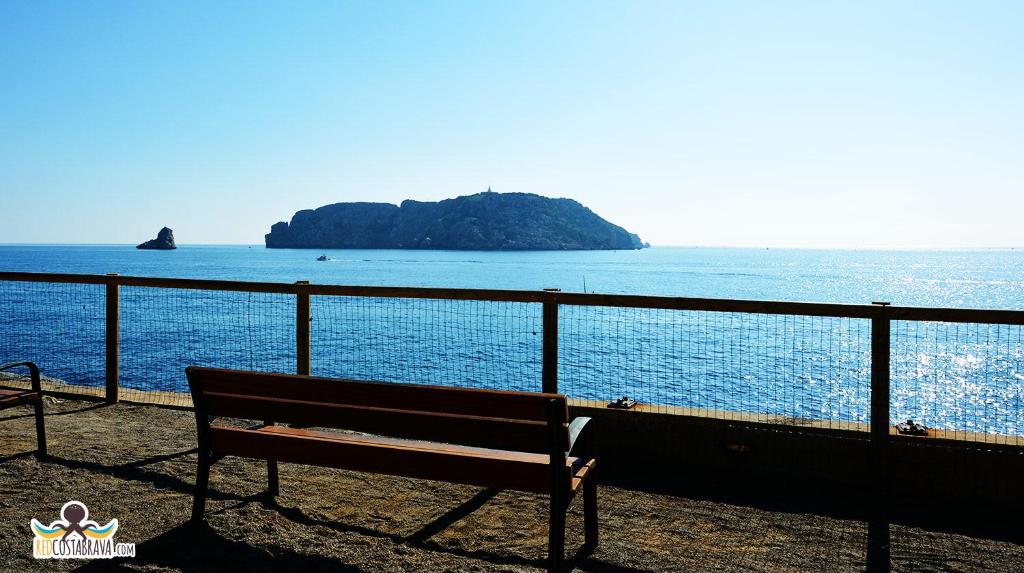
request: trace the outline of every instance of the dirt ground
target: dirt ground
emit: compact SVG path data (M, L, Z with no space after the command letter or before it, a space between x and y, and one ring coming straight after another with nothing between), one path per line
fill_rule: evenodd
M122 404L109 406L77 401L48 402L46 407L50 457L42 462L26 452L34 449L33 421L28 407L0 412L0 571L355 571L531 571L543 567L546 548L547 504L542 496L509 492L493 493L466 486L282 464L280 497L265 497L265 464L251 460L227 459L213 466L207 524L196 528L187 525L196 460L194 419L192 412ZM610 572L671 571L864 571L868 525L860 521L754 508L604 486L600 487L601 543L593 553L576 557L572 564L579 571ZM891 530L893 571L1024 571L1024 545L893 525ZM137 543L135 559L104 561L34 561L32 555L31 517L47 524L56 519L63 504L73 498L84 502L97 522L120 519L117 541ZM570 514L567 545L570 557L582 542L582 507L577 499Z

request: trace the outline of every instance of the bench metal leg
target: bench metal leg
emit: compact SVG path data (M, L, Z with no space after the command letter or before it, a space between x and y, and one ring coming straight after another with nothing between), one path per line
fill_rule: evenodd
M560 498L561 496L552 495L550 506L549 540L548 557L548 569L549 573L562 573L564 568L565 534L566 512L566 505Z
M209 451L200 449L199 454L199 460L197 468L196 483L194 494L194 500L191 521L197 523L202 521L205 513L205 504L207 495L209 476L209 471L211 463L210 455Z
M275 460L268 460L267 463L268 485L268 493L272 496L277 496L279 492L278 462Z
M268 489L267 492L270 496L277 496L279 492L278 465L277 460L272 460L267 460ZM275 422L272 420L264 420L263 424L265 427L274 426Z
M598 522L597 483L594 475L587 475L583 488L584 508L585 548L592 549L596 547L598 543Z
M35 421L37 437L37 457L45 457L47 454L47 448L45 432L43 402L41 398L34 404L35 416Z

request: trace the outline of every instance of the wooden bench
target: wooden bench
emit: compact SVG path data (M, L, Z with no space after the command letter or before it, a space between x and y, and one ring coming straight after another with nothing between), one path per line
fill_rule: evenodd
M597 545L598 534L594 447L588 418L576 418L570 423L565 395L371 382L191 367L186 368L197 420L199 458L192 521L203 520L210 465L225 455L268 460L269 494L278 493L277 462L289 462L545 494L550 496L549 571L560 571L564 566L565 521L569 503L582 488L584 500L585 550ZM217 416L262 422L251 428L211 424ZM308 427L342 429L350 432L312 431Z
M31 390L6 388L0 388L0 410L19 405L30 405L34 406L37 441L37 450L36 455L40 457L46 456L47 452L40 373L38 367L33 362L15 362L0 365L0 371L6 371L18 367L24 367L29 370L31 385Z

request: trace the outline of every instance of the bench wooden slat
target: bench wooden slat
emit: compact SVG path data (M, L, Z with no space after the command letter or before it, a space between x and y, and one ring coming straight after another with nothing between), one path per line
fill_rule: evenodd
M571 485L570 490L576 493L583 484L586 477L594 471L596 467L596 459L583 460L582 458L566 458L570 460L577 460L572 464L571 475Z
M401 444L364 437L355 437L338 434L328 436L306 431L305 435L296 435L284 429L269 431L221 427L210 427L211 449L217 453L284 462L307 464L374 473L379 473L547 494L551 486L549 458L542 454L493 450L482 452L478 449L436 444L431 447L415 444ZM570 457L566 463L570 468L579 461Z
M488 390L396 383L386 383L322 378L285 374L251 372L190 366L185 370L191 382L198 382L205 391L353 405L378 406L384 404L399 410L411 410L546 422L548 402L553 398L565 404L566 420L568 416L567 401L564 395L497 390Z
M255 430L262 432L293 436L363 443L373 445L391 446L397 449L414 449L450 452L457 452L487 457L496 457L532 463L542 459L547 463L549 459L542 454L537 454L526 452L441 443L427 440L396 438L382 436L314 430L303 428L293 428L282 426L266 426ZM222 426L215 426L219 428L235 429Z
M0 388L0 407L7 407L24 404L34 403L40 401L40 395L36 392L31 390L9 389L4 389Z
M203 391L202 395L208 415L300 424L307 426L338 428L402 438L410 438L491 448L512 449L537 453L545 452L548 428L545 423L510 419L415 411L334 403L320 403L309 400L286 399ZM570 446L567 424L563 440L565 449Z
M379 436L363 436L355 434L343 434L345 440L373 444L389 444L414 448L451 450L466 452L472 452L485 456L517 454L520 452L503 451L487 448L457 445L446 445L435 442L411 439L390 438ZM596 460L573 457L567 457L567 465L570 469L571 483L571 491L577 491L588 474L593 471L596 466ZM264 426L258 431L305 437L316 437L328 439L338 439L338 433L277 426ZM508 457L534 463L541 461L546 464L551 460L546 456L539 458L535 453L524 457L514 455Z

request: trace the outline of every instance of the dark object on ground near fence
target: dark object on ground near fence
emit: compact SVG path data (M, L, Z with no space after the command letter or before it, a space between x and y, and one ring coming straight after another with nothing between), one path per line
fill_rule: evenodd
M4 371L19 367L25 367L30 371L31 385L31 390L0 388L0 410L19 405L30 405L34 406L37 438L37 456L43 456L47 453L41 385L41 379L38 367L33 362L14 362L0 365L0 371Z
M902 435L923 436L929 436L928 429L923 425L916 423L913 420L909 419L905 422L899 423L895 426L898 433Z
M638 405L636 401L624 395L620 398L614 400L607 405L608 408L617 409L631 409Z
M176 249L176 246L172 230L167 227L163 227L159 232L156 238L145 242L136 247L137 249L152 250L171 250Z
M570 500L583 489L586 550L597 546L598 535L594 445L588 418L577 418L568 423L567 399L564 395L355 381L193 367L186 368L197 420L199 458L192 521L203 520L210 465L226 454L268 460L268 489L271 496L279 493L277 462L297 463L545 494L550 495L549 571L561 571L564 566L565 522ZM210 416L264 421L251 429L210 425ZM316 431L273 425L279 423L341 429L373 435Z

